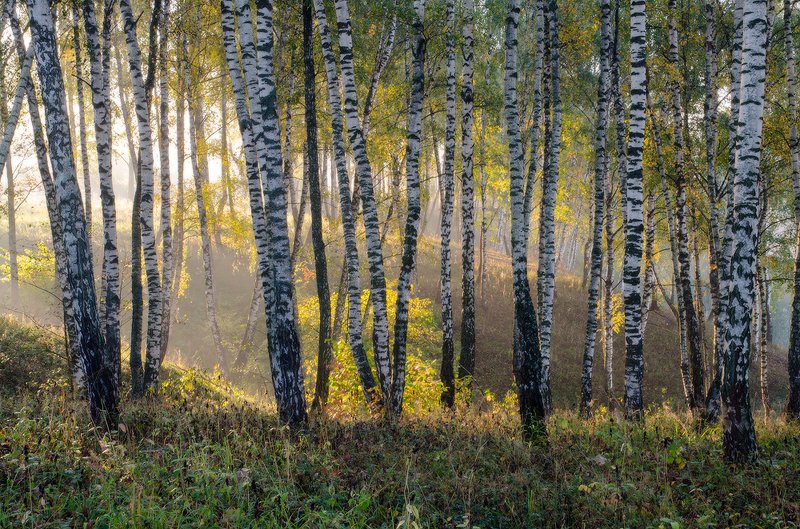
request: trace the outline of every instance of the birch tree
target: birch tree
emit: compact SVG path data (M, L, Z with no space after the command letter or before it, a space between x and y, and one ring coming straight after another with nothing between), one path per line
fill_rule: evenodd
M76 92L78 104L78 125L81 167L84 189L84 205L87 228L87 234L90 246L90 256L93 252L91 246L93 226L92 217L92 193L91 176L89 168L88 148L87 144L84 87L83 58L80 30L78 0L73 0L72 9L73 39L73 48L75 56L76 86Z
M459 379L470 379L474 376L475 362L475 220L474 206L475 194L473 153L474 105L473 72L474 50L473 30L474 24L474 0L465 0L463 6L464 14L462 56L463 54L461 95L462 107L462 134L461 145L462 167L461 209L462 223L462 301L461 346L458 373Z
M442 402L449 407L453 406L455 397L454 362L454 338L451 275L451 236L454 204L455 182L455 139L456 117L456 73L455 44L455 0L447 0L446 11L446 119L443 182L444 194L442 203L441 226L441 267L440 282L442 305L442 368L441 377L444 387Z
M686 174L684 156L683 117L681 87L681 79L673 79L672 84L672 115L676 193L676 229L675 234L679 266L676 280L683 304L691 380L689 405L694 413L699 413L704 403L704 375L702 367L702 354L699 325L695 310L692 290L686 218ZM677 9L676 0L669 0L670 15L669 24L670 60L672 65L677 68L679 64L678 35L676 23Z
M353 62L353 44L350 18L347 0L336 0L335 5L338 30L345 118L350 144L355 160L355 169L359 186L367 246L373 311L373 348L378 379L384 399L388 404L392 389L391 365L389 355L389 340L388 321L386 309L386 284L379 221L372 180L372 171L358 114L358 99ZM345 173L338 173L340 181ZM318 19L320 9L317 7Z
M523 151L520 136L518 103L517 98L517 32L520 8L518 0L509 0L505 31L505 66L504 105L509 145L510 164L512 228L512 259L515 302L515 332L514 369L523 428L527 437L534 437L543 433L547 402L540 383L542 358L539 343L536 309L532 301L527 274L527 255L525 251L524 214L524 198Z
M56 33L48 0L28 0L32 41L43 98L51 164L55 178L55 193L61 218L65 252L67 257L67 275L72 295L72 309L75 316L75 339L79 346L80 356L79 360L86 376L87 392L91 417L95 424L110 428L116 427L117 404L113 373L104 366L104 344L98 315L92 264L89 258L86 226L72 151L70 130L67 116L63 76L56 47Z
M725 337L725 361L722 390L723 414L723 443L725 458L730 461L752 460L758 454L749 395L748 372L750 361L750 344L751 320L754 295L755 256L757 251L758 193L758 179L761 158L766 62L766 46L767 12L765 0L744 0L742 14L742 40L739 109L737 129L737 153L735 161L733 233L728 306L728 325Z
M303 0L303 51L305 86L304 94L306 118L306 150L311 219L312 242L314 254L317 292L320 310L318 349L318 366L314 400L311 406L324 406L328 400L330 370L333 357L331 322L331 304L325 247L323 236L322 201L318 155L316 111L316 91L313 37L314 8L312 0Z
M98 33L94 2L90 0L83 0L83 15L91 77L91 89L98 168L103 224L102 299L104 308L101 312L104 318L101 322L107 351L107 363L116 375L118 385L121 366L120 351L120 284L119 255L117 245L117 228L116 207L112 176L112 149L111 118L109 104L110 35L115 0L105 0L103 4L102 34Z
M540 378L541 392L545 401L545 407L548 414L552 406L550 393L550 349L555 289L556 258L555 251L555 212L561 144L562 111L560 89L560 60L559 27L557 12L557 1L547 0L550 4L546 14L550 33L543 36L549 41L550 56L545 58L549 63L550 98L552 102L552 121L545 154L547 160L542 177L542 198L539 239L539 265L537 275L537 294L539 314L539 331L541 351L541 373ZM544 112L549 113L550 109L544 107ZM530 218L526 211L525 219ZM531 153L532 158L537 153Z
M252 119L247 105L247 95L236 43L235 20L233 0L221 0L221 20L223 41L226 61L233 90L236 113L244 151L248 190L257 260L257 278L253 297L263 296L267 329L269 330L270 307L274 300L274 290L271 283L269 259L269 238L266 224L263 197ZM251 301L251 312L258 310L258 303ZM183 112L179 109L179 116Z
M641 273L643 220L643 180L642 159L646 120L646 59L647 53L645 0L633 0L631 4L631 106L627 153L628 166L624 191L626 196L625 235L625 253L623 269L623 289L625 310L626 366L624 404L627 418L643 418L644 411L643 392L643 382L644 362L643 358Z
M202 98L198 93L195 77L194 89L192 89L192 75L187 48L184 39L183 61L185 90L188 95L190 156L195 185L195 192L200 230L204 278L204 286L206 305L206 314L214 344L216 359L218 364L225 374L228 369L228 362L227 353L223 344L217 318L217 296L214 281L214 263L209 232L208 209L203 191L205 186L209 184L208 159L205 150L201 152L198 147L198 143L206 143L204 108Z
M790 134L789 143L791 158L791 170L794 195L794 208L796 235L794 276L788 357L789 385L789 393L785 409L787 417L794 420L800 419L800 140L798 139L797 110L796 62L794 44L792 18L794 0L784 0L784 42L786 58L786 74L788 106L790 123Z
M339 91L340 82L330 36L323 0L314 0L319 33L326 73L328 104L331 110L332 137L335 167L337 177L342 226L344 237L347 278L348 318L348 341L356 366L363 391L368 402L380 399L381 394L367 358L363 342L361 318L361 290L359 274L359 261L354 214L349 183L343 135L344 131L343 124L341 99Z
M160 226L162 238L162 278L163 292L161 328L161 345L160 359L162 363L168 347L171 319L171 308L173 296L172 286L174 274L173 241L171 205L171 180L169 154L170 145L169 134L169 105L170 107L168 80L169 66L167 58L168 44L169 0L165 0L162 7L163 13L159 26L158 62L159 74L159 130L158 135L160 170L161 205L160 216Z
M149 107L141 67L141 55L136 33L136 22L129 0L120 0L120 9L124 25L134 95L139 141L139 168L141 181L140 190L140 219L145 268L147 279L148 303L147 332L144 389L157 388L158 382L158 372L160 368L161 345L162 291L155 234L153 226L153 195L154 191L153 172L153 154Z
M268 293L271 302L268 306L268 332L272 381L281 421L295 426L306 421L307 415L301 367L300 346L295 317L287 220L286 190L283 184L282 161L273 61L272 4L270 0L257 0L257 47L253 32L249 3L245 0L237 0L237 14L243 70L249 101L265 208L265 217L268 233L269 270Z
M606 149L609 79L609 60L611 33L611 12L609 0L601 0L600 7L601 12L600 31L600 57L597 102L597 112L594 143L594 201L592 231L591 260L588 300L588 310L581 379L581 414L587 418L591 413L592 389L592 378L598 326L598 302L602 269L602 248L604 217L606 156Z
M55 275L61 296L64 329L68 350L73 385L82 391L85 387L85 371L81 359L80 344L77 340L77 332L71 287L69 282L67 256L64 240L61 217L55 186L48 161L48 153L34 83L30 79L26 90L29 115L36 153L37 164L44 192L50 227L55 264ZM19 62L24 63L29 53L33 53L32 45L26 50L24 38L16 12L16 1L8 0L5 5L5 16L9 19Z
M409 301L411 292L411 277L416 265L417 251L417 242L420 220L420 185L419 162L421 142L424 89L426 39L424 33L424 18L425 0L415 0L414 5L415 15L413 24L414 38L412 49L412 82L408 116L408 124L406 158L406 187L408 204L400 272L397 285L397 301L395 317L391 396L392 400L390 410L396 417L401 413L405 383Z

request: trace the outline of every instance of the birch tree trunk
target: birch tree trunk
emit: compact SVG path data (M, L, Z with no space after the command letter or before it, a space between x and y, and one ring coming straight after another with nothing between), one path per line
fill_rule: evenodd
M475 369L475 219L474 205L475 201L473 156L474 150L473 136L474 118L473 66L474 56L473 34L474 20L474 0L465 0L463 7L464 11L462 52L463 56L461 97L462 105L462 137L461 141L462 173L461 207L462 225L462 303L461 346L458 369L458 379L468 379L466 384L471 384Z
M441 400L449 408L454 405L455 391L454 366L454 341L451 272L451 232L453 216L455 185L455 139L456 117L456 78L455 49L455 0L447 0L446 9L446 114L444 168L442 176L444 190L441 220L441 269L440 282L442 305L442 320L443 332L441 378L444 388Z
M372 296L373 315L373 346L378 379L385 402L389 403L392 380L389 353L389 341L388 320L386 308L386 284L379 221L372 180L372 170L366 150L365 140L359 120L358 111L358 100L353 62L353 48L350 18L347 0L335 0L339 39L339 44L344 100L345 120L350 142L356 164L356 173L363 211ZM340 181L346 173L338 172Z
M631 419L644 419L643 382L644 366L642 328L642 290L641 285L643 218L643 171L642 164L646 119L646 59L647 55L646 34L646 0L633 0L631 4L631 100L630 123L627 148L627 158L628 164L624 192L626 196L625 235L625 252L623 268L623 288L625 311L626 362L624 403L627 417Z
M601 12L600 33L600 58L597 102L597 114L595 131L594 192L594 202L592 232L590 277L588 296L588 310L581 379L581 398L580 409L583 416L588 418L591 414L592 392L592 376L598 327L598 302L602 269L602 244L603 236L605 187L607 122L609 85L609 60L611 31L610 26L610 0L601 0L600 5Z
M257 296L263 296L265 313L266 328L269 334L270 329L271 307L274 303L274 290L271 278L271 269L269 261L269 238L266 222L258 159L252 120L247 105L247 95L237 48L233 0L221 0L221 25L226 58L233 90L236 112L243 144L251 213L258 266L253 296L256 301L251 302L251 315L247 324L255 320L255 313L258 309ZM243 349L236 360L236 365L246 365L246 357ZM178 128L178 141L182 141L182 128ZM249 341L246 332L243 347ZM182 115L183 109L179 105L178 114Z
M796 235L794 278L788 356L789 390L785 411L787 418L794 420L800 419L800 141L798 137L797 112L796 60L794 46L792 16L794 0L784 0L784 21L786 64L786 76L790 125L790 140L791 166L794 197L794 207Z
M264 198L269 260L269 292L264 295L270 297L268 321L268 332L272 381L281 420L291 425L298 425L306 421L307 416L303 382L299 339L296 326L287 220L286 190L283 183L281 148L273 65L272 4L269 0L257 0L258 47L256 47L252 28L249 1L237 0L237 11L243 71L248 94L261 182Z
M6 125L0 154L6 161L0 165L0 174L5 167L7 182L8 245L11 291L12 302L19 301L18 297L19 277L16 226L16 197L14 173L11 158L10 146L20 114L23 99L27 93L27 89L30 80L33 55L32 47L24 56L20 56L20 77L12 105L10 117L7 108L7 95L5 89L5 76L8 59L4 57L4 64L0 66L0 118ZM11 55L10 46L7 53Z
M628 165L626 140L627 130L625 122L625 109L622 97L622 83L620 69L620 13L620 0L615 0L613 50L611 56L611 85L613 93L613 110L618 169L620 186L620 196L623 226L627 225L627 197L626 186Z
M758 319L756 323L756 344L759 362L759 386L762 408L765 418L769 417L771 410L768 383L768 353L767 324L769 307L769 303L767 295L765 266L762 257L758 256L756 265L757 299L757 313Z
M314 399L311 408L326 406L328 400L330 371L333 358L331 323L331 304L327 265L323 235L322 201L318 155L316 111L316 92L313 35L314 12L312 0L303 0L302 8L303 14L303 47L305 90L306 151L308 172L308 182L310 202L312 242L314 254L317 294L319 301L319 320L318 365Z
M681 102L681 79L675 79L672 83L673 132L676 188L676 238L678 254L679 272L677 277L679 289L683 298L683 302L691 379L691 396L690 405L694 414L701 413L704 400L704 375L702 367L702 352L699 325L694 307L694 297L692 292L688 237L686 222L686 176L685 172L683 126ZM678 45L678 36L676 24L677 6L676 0L670 0L669 7L671 12L669 26L670 60L674 68L679 66Z
M130 115L128 111L129 107L127 96L125 89L128 84L123 72L122 62L120 48L124 47L124 43L120 43L118 38L113 48L115 61L117 70L117 79L118 95L120 106L120 112L122 116L129 156L128 163L129 174L128 193L129 198L133 199L135 191L135 184L136 174L138 170L138 157L134 143L134 139Z
M332 134L335 168L337 176L340 207L345 249L345 260L347 276L348 322L348 341L367 402L380 401L381 394L366 355L362 337L361 304L361 290L359 272L359 262L353 206L351 199L343 134L342 105L339 90L340 83L325 12L323 0L315 0L315 10L326 73L328 104L331 110Z
M345 262L347 271L348 323L348 339L364 393L368 403L375 399L380 400L380 390L377 385L366 355L362 335L361 312L361 287L358 269L358 246L356 240L356 231L348 177L343 135L342 105L339 93L339 75L337 71L323 0L315 0L315 8L321 43L328 89L328 105L331 109L332 133L335 166L339 188L339 199L342 216L342 229L344 233L345 253Z
M109 104L110 44L110 33L113 16L114 0L105 0L103 4L102 41L98 29L95 11L95 3L91 0L83 0L83 14L90 68L92 101L103 221L103 250L102 281L103 289L101 301L104 305L102 326L107 353L107 365L114 371L118 388L121 367L120 350L120 287L119 257L117 243L116 209L112 175L112 150L111 117Z
M158 265L158 255L153 224L153 153L150 120L150 113L141 66L140 52L136 32L136 23L129 0L120 0L120 9L124 24L134 96L139 136L139 167L141 182L140 190L141 202L140 221L148 294L147 341L144 380L144 388L155 390L158 386L158 372L160 368L162 300L161 278Z
M722 391L723 413L723 443L725 458L729 461L750 461L757 455L757 449L748 388L748 372L750 361L750 322L754 298L753 290L757 247L758 176L760 167L766 62L766 0L744 0L742 21L741 88L737 132L737 155L735 159L733 245L728 306L728 324L726 333L725 362Z
M84 189L84 206L90 257L93 253L92 244L92 188L87 145L84 88L84 72L82 48L80 35L79 12L78 2L74 1L72 7L73 39L73 46L75 57L76 81L76 92L78 103L78 123L81 163Z
M55 185L48 162L48 154L37 99L33 82L29 80L27 87L28 114L30 118L38 166L44 192L50 226L55 262L55 276L60 291L63 310L63 320L73 384L81 390L85 390L85 371L81 361L80 344L77 340L77 332L71 287L68 279L67 258L60 212L57 200ZM19 62L23 65L29 53L34 54L32 45L26 52L23 34L16 13L16 1L10 0L5 3L5 16L9 19Z
M406 185L408 205L400 273L397 285L397 301L395 317L391 396L390 412L397 417L401 413L405 386L408 321L412 274L416 266L417 242L420 225L420 188L419 159L421 143L425 72L424 65L427 42L424 33L424 18L425 0L414 0L415 15L413 24L414 40L412 51L413 71L409 107L406 158Z
M733 23L734 32L731 53L732 62L731 67L731 95L729 129L729 160L726 178L726 210L724 230L718 261L719 279L719 293L718 328L725 334L728 326L728 305L731 276L731 262L733 251L734 199L734 186L738 139L738 127L740 100L740 87L744 0L735 0ZM724 368L718 367L719 382L715 381L711 385L706 400L706 422L717 422L722 412L721 389ZM722 359L723 367L727 361L725 357L725 339L723 334L718 342L717 356Z
M717 62L715 41L716 17L714 3L708 0L703 4L706 24L705 43L705 80L704 125L706 144L706 168L707 190L709 201L709 282L711 298L711 315L713 326L713 375L706 398L706 418L708 418L710 403L708 397L711 393L718 392L719 383L722 372L722 335L724 331L720 327L720 281L719 258L721 247L719 224L719 205L720 193L717 175L716 153L718 145L717 99Z
M20 115L22 103L27 93L27 88L31 75L32 63L34 52L30 48L26 53L25 59L21 64L20 78L16 87L10 110L4 120L5 122L2 143L0 143L0 167L6 166L7 158L9 157L10 147L16 128L17 123ZM13 181L10 185L13 187Z
M644 269L644 276L642 292L641 317L641 330L642 338L644 338L649 314L654 305L653 305L656 283L654 264L655 226L656 196L653 192L648 192L646 221L645 224L645 240L644 261L643 265Z
M544 58L549 61L550 69L550 96L552 103L552 121L545 155L547 163L543 173L542 186L542 201L539 234L539 263L537 275L537 296L539 307L539 330L541 353L541 372L540 376L541 392L544 399L546 413L550 412L552 407L550 385L550 348L555 290L556 257L555 250L555 212L561 143L561 131L562 115L560 89L560 63L559 26L556 0L549 0L549 8L547 12L549 31L545 38L549 40L550 56ZM545 114L549 113L550 109L544 107Z
M512 243L515 304L515 332L514 369L517 386L523 430L526 437L533 438L545 433L544 421L547 411L547 401L541 386L542 363L537 324L536 309L531 297L527 273L527 259L524 228L524 180L523 169L524 155L520 137L518 104L517 99L517 31L520 9L518 0L509 0L505 31L505 60L504 106L509 144L510 165L512 228L511 233Z
M606 156L604 160L605 165L604 174L604 202L606 247L605 260L605 275L603 279L603 304L602 308L603 326L603 338L605 373L605 392L611 406L616 405L613 397L614 389L613 364L614 351L613 340L614 331L613 326L613 275L615 255L614 241L616 231L614 225L612 176L609 170L610 157Z
M50 159L55 177L55 192L60 213L67 258L67 275L72 295L72 309L75 316L75 340L79 344L80 362L86 375L87 389L91 417L96 425L111 429L116 427L117 413L117 391L114 385L114 375L106 366L104 360L104 346L98 315L92 264L88 252L88 241L78 182L73 158L69 124L67 119L64 84L56 46L56 34L48 0L28 0L33 49L35 53L43 99L49 145Z
M176 302L180 293L184 264L185 202L184 181L185 151L185 98L183 74L183 69L179 67L175 69L177 82L175 107L176 111L176 142L177 164L175 214L172 239L173 239L173 280L171 286L171 299ZM178 49L176 53L180 64L183 49ZM171 313L174 313L177 320L177 307L173 311L171 302Z
M159 133L158 138L159 146L161 197L160 226L162 233L162 274L163 296L161 328L161 350L160 357L162 364L168 346L171 318L171 309L173 294L172 286L174 273L171 203L171 182L169 152L169 95L168 80L169 66L167 60L169 0L165 0L162 8L164 13L159 24L159 47L158 51L159 73Z
M217 320L217 300L214 279L214 264L209 231L206 205L204 195L204 187L209 181L207 155L205 151L200 152L198 144L205 145L206 138L204 122L202 98L197 94L197 84L192 82L191 67L186 47L184 47L184 88L189 98L189 139L195 186L195 190L201 239L201 250L204 268L204 279L207 317L214 343L216 358L222 371L227 374L228 368L228 362L227 353L223 344Z

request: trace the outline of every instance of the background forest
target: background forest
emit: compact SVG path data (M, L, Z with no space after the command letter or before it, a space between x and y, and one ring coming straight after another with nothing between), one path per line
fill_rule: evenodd
M100 526L351 527L792 527L800 526L800 431L800 143L797 131L797 9L793 1L751 0L528 0L253 0L0 0L0 191L0 442L0 527Z

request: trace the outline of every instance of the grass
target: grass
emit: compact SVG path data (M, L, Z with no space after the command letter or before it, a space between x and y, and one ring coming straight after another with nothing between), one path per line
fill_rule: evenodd
M664 406L651 406L644 425L625 423L602 407L589 422L561 410L548 421L548 444L530 445L521 440L513 397L479 399L481 404L446 412L435 405L439 394L429 394L430 406L414 406L398 424L389 424L345 403L333 402L326 417L315 416L304 431L291 432L277 424L271 404L252 399L214 375L170 367L159 400L124 401L119 432L103 436L91 427L83 402L72 397L58 377L46 377L44 372L29 374L51 382L33 386L21 385L13 396L0 396L0 527L150 527L390 528L649 527L657 528L752 527L800 527L800 428L777 419L758 420L758 436L763 452L757 465L731 468L721 460L719 427L694 428L687 417ZM20 331L30 353L56 347L58 343Z

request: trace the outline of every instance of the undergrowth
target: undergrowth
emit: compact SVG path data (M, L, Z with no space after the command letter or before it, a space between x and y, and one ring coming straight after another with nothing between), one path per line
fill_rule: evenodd
M718 428L694 429L683 416L664 409L651 409L643 426L621 422L602 408L589 422L561 411L548 422L549 444L535 447L522 442L513 409L500 405L485 413L463 408L453 413L438 411L408 416L396 425L368 417L338 421L315 416L304 431L291 432L277 424L273 411L198 371L171 372L158 400L126 402L117 434L101 435L91 428L82 403L53 388L0 401L0 527L273 527L277 528L446 527L797 527L800 522L800 438L798 428L778 421L760 424L759 438L764 452L757 465L732 469L721 461Z
M158 399L124 400L118 431L103 435L91 427L84 402L72 396L62 376L42 377L44 384L21 384L0 398L0 527L128 527L405 528L548 528L552 527L711 528L736 527L787 528L800 526L800 427L774 419L757 423L762 456L753 466L731 467L722 462L719 427L697 427L688 417L665 406L649 408L644 425L620 421L615 413L599 406L593 418L585 421L569 411L558 411L548 422L548 444L530 445L522 440L513 395L500 399L486 393L467 406L464 398L453 413L438 407L439 387L429 381L434 375L423 376L403 419L393 425L350 401L358 386L348 383L332 392L332 400L324 416L314 415L305 430L290 431L278 424L272 404L253 399L213 374L169 366ZM31 346L58 348L57 342L42 342L34 332L20 335ZM343 355L340 377L347 378ZM13 356L6 339L4 353Z

